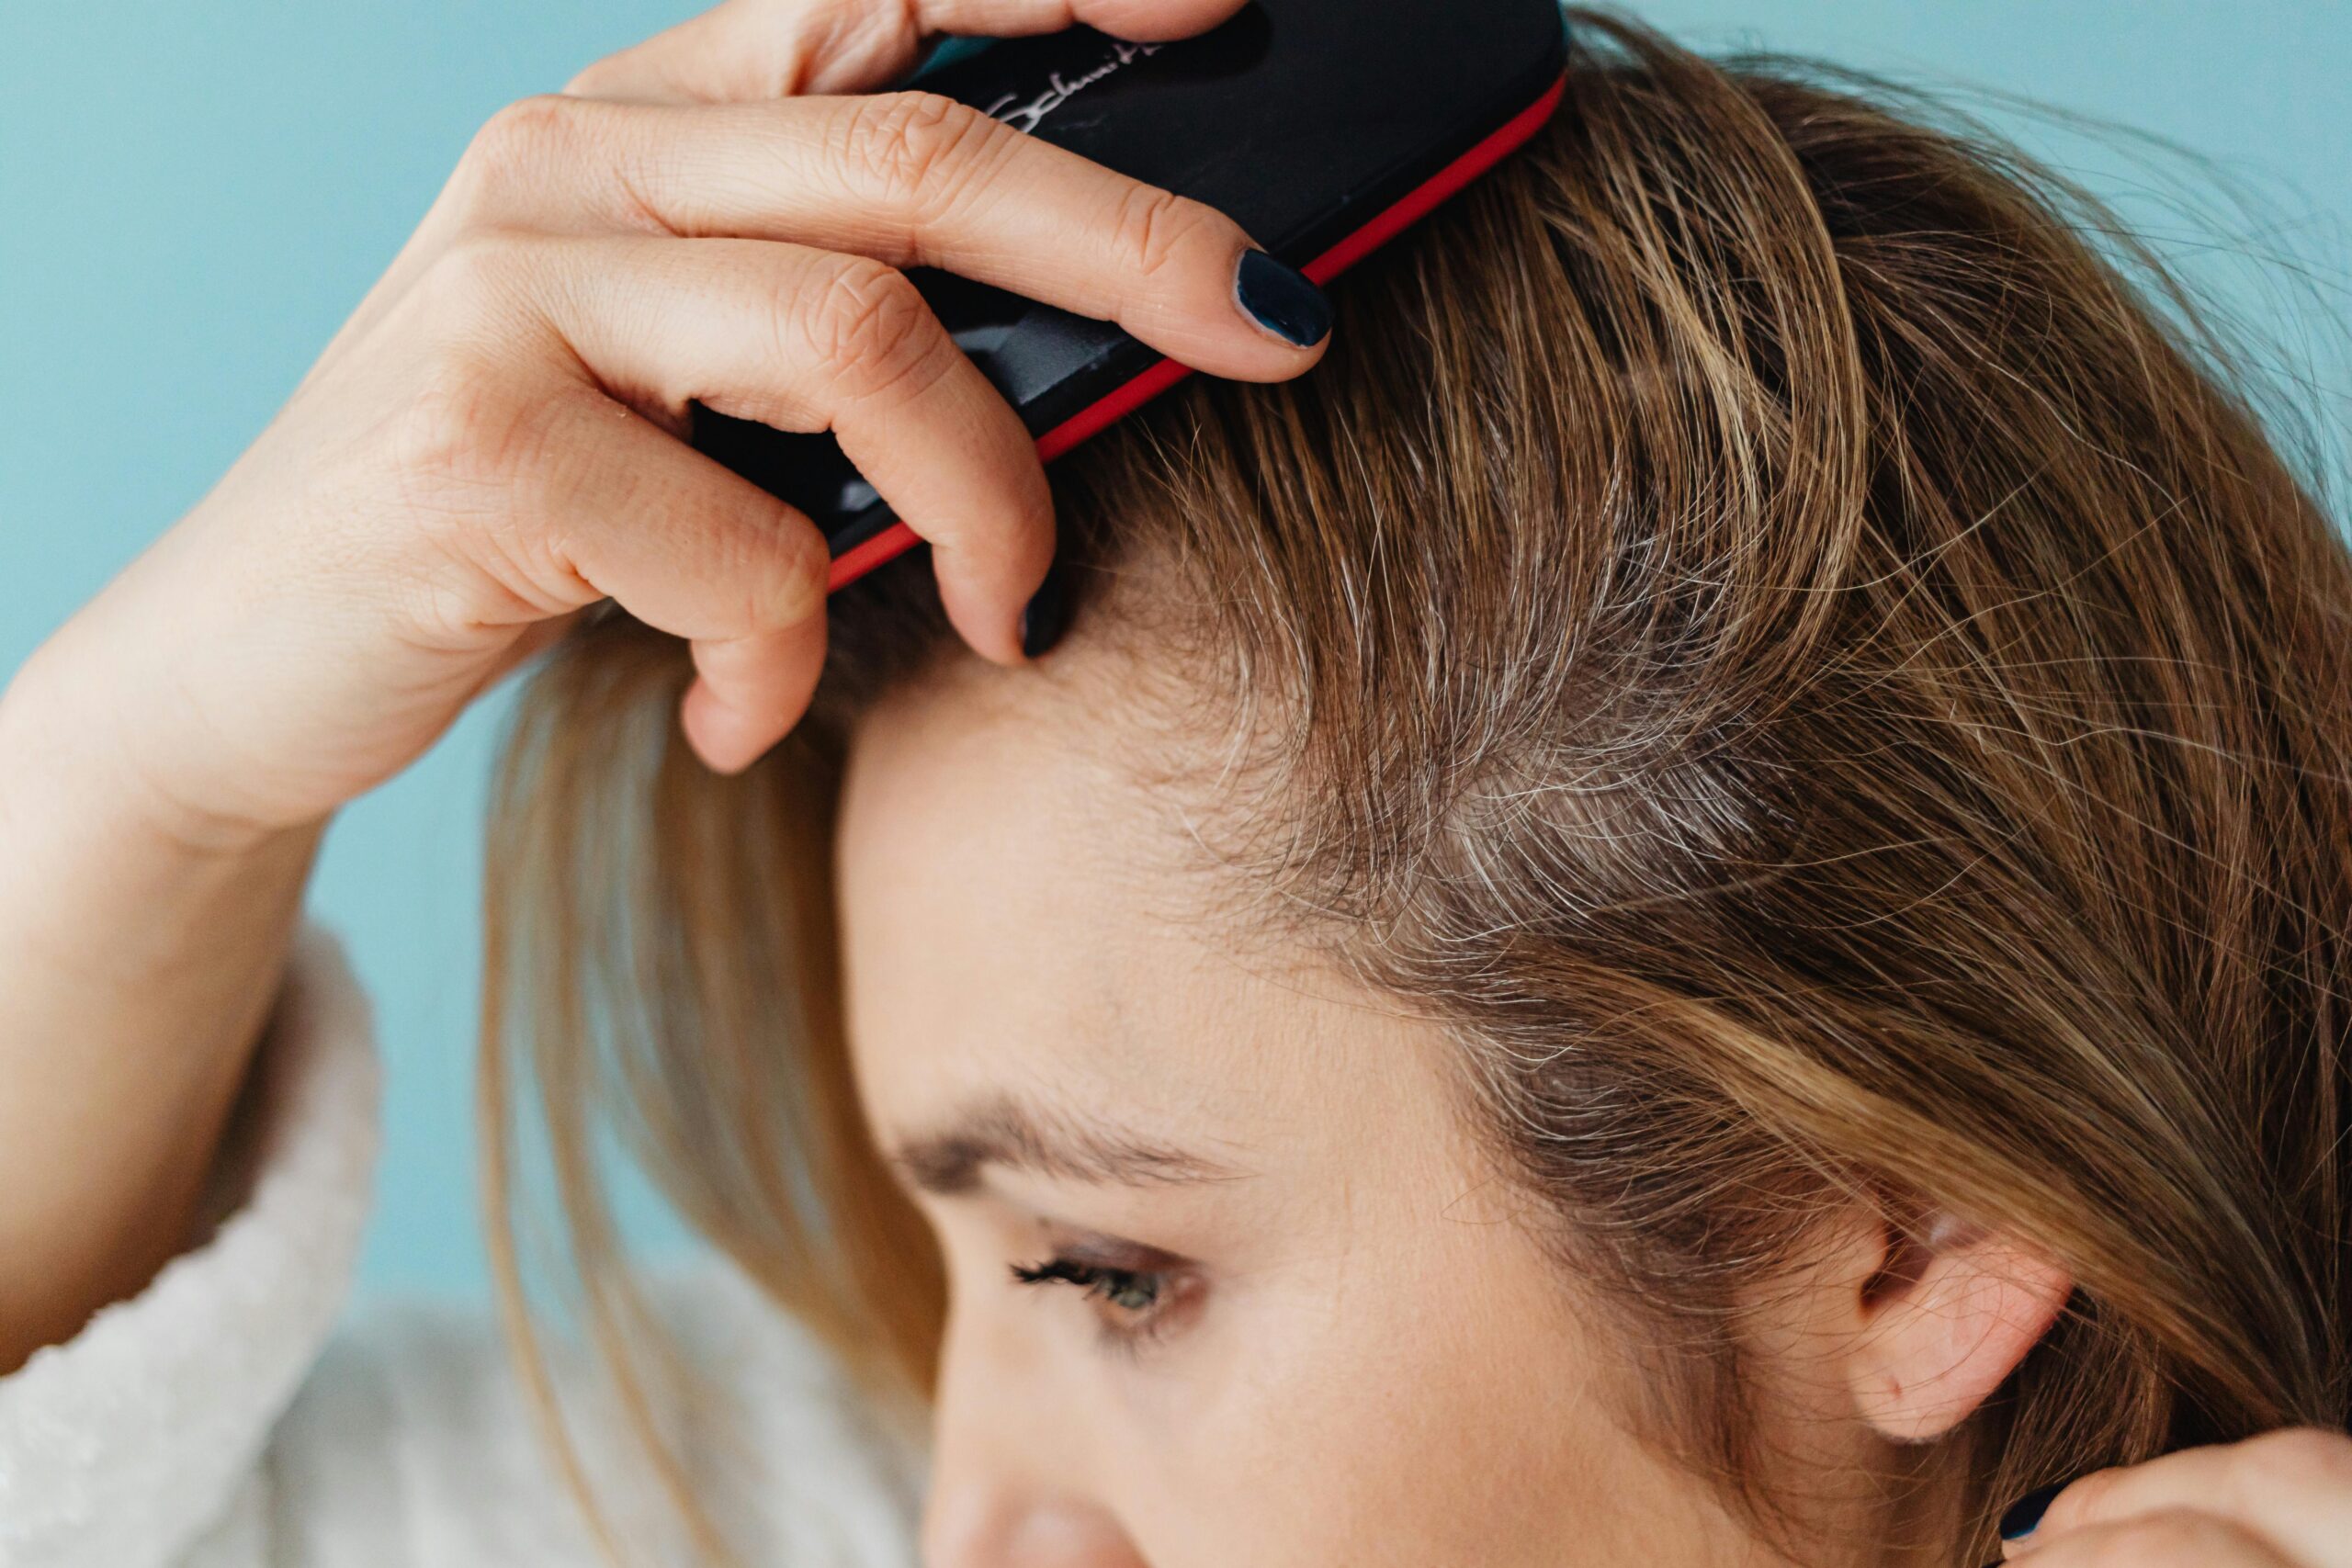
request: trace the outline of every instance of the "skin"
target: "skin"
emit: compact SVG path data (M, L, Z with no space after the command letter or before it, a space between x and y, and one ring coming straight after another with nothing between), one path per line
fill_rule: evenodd
M189 1237L201 1186L280 977L316 841L334 810L418 757L481 693L603 599L691 642L697 674L679 715L688 742L715 769L742 768L798 721L822 659L827 549L809 520L685 446L688 400L790 429L829 429L931 549L954 624L983 658L1019 663L1018 617L1052 556L1051 495L1026 428L952 341L899 268L935 265L1101 319L1210 374L1271 381L1301 373L1321 357L1260 327L1234 299L1234 270L1250 237L1220 212L1133 181L930 93L887 92L934 31L1022 34L1087 21L1138 41L1191 35L1232 14L1238 0L735 0L496 114L475 139L422 224L274 420L209 494L35 652L0 696L0 1371L76 1330L98 1306L139 1289Z
M1084 21L1137 41L1186 37L1230 16L1239 0L732 0L492 118L422 225L278 415L208 496L41 647L0 694L0 1373L138 1290L194 1235L196 1204L278 986L316 841L337 807L412 762L486 689L603 598L691 642L698 671L679 722L714 769L741 769L798 721L823 649L822 550L808 523L682 445L687 400L797 429L826 427L925 537L967 657L956 674L876 716L861 738L842 848L861 1089L941 1235L956 1288L927 1552L947 1564L1769 1563L1713 1501L1613 1422L1624 1362L1446 1111L1441 1044L1423 1024L1202 913L1169 828L1101 750L1118 672L1080 650L1026 667L1014 628L1051 553L1050 497L1025 431L910 299L897 267L934 264L1108 320L1206 374L1279 380L1317 362L1233 307L1231 270L1248 237L1225 219L911 94L878 95L932 32L1019 34ZM1771 1397L1813 1480L1852 1473L1965 1417L2041 1333L2068 1290L2064 1272L1992 1229L1951 1218L1911 1244L1859 1213L1824 1215L1817 1255L1759 1325ZM2222 1568L2348 1568L2352 1460L2341 1437L2301 1432L2092 1477L2060 1497L2025 1548L2055 1568L2192 1562ZM1160 1153L1144 1182L978 1160L972 1106L1048 1106L1055 1129L1117 1124ZM1121 1349L1121 1303L1007 1272L1108 1235L1183 1256L1164 1334ZM1822 1524L1868 1544L1887 1527L1850 1488L1822 1488Z
M1253 929L1191 849L1189 801L1139 788L1121 759L1155 741L1117 722L1135 701L1120 659L1078 637L1037 669L1006 672L968 658L885 702L854 735L836 849L850 1042L867 1122L941 1242L952 1285L926 1543L933 1565L1510 1564L1880 1562L1905 1525L1949 1541L1957 1519L1891 1513L1868 1486L1901 1441L1940 1435L1966 1416L2050 1324L2068 1280L1996 1234L1947 1222L1907 1250L1869 1213L1827 1213L1798 1275L1754 1301L1772 1450L1788 1454L1804 1556L1785 1558L1706 1485L1633 1435L1633 1364L1597 1302L1538 1240L1543 1210L1495 1172L1457 1111L1451 1037ZM1025 1283L1012 1272L1061 1258L1119 1273Z
M1635 1450L1607 1413L1605 1347L1519 1219L1523 1203L1487 1177L1444 1107L1444 1043L1430 1028L1270 952L1238 951L1196 914L1168 819L1080 739L1090 700L1067 684L985 684L971 672L870 719L854 750L840 841L840 891L854 1068L881 1146L897 1152L946 1251L954 1291L927 1544L933 1563L1385 1564L1553 1562L1567 1520L1602 1562L1639 1553L1629 1522L1689 1509L1702 1540L1732 1539L1712 1506ZM1169 1150L1126 1175L991 1163L966 1179L958 1141L999 1142L1016 1113L1057 1145L1076 1137ZM1140 1247L1181 1257L1152 1314L1134 1314L1067 1284L1023 1285L1008 1270L1057 1255L1148 1264Z

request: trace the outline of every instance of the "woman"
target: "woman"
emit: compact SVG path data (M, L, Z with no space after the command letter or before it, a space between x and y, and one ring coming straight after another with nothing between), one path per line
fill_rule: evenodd
M1308 286L1252 261L1235 226L912 93L842 97L900 79L926 27L1008 33L1083 18L1137 39L1196 31L1232 4L734 4L502 115L285 412L210 496L27 665L0 705L8 839L0 1211L11 1267L0 1400L0 1562L587 1562L596 1544L661 1562L904 1562L944 1564L1333 1563L2178 1563L2315 1568L2352 1563L2343 981L2352 911L2352 560L2191 327L2168 326L2030 167L1767 63L1718 69L1607 18L1579 18L1571 105L1533 144L1349 278L1327 347ZM314 1365L358 1225L370 1109L363 1010L324 932L297 931L304 868L333 808L405 763L499 674L548 645L508 745L493 824L485 1074L498 1213L545 1152L569 1222L553 1257L497 1232L523 1393L498 1378L474 1325L412 1314L354 1330ZM1024 435L887 265L924 260L1105 317L1208 372L1061 461L1051 502ZM690 399L786 426L826 425L933 546L824 602L810 528L680 446ZM616 1133L730 1262L639 1296L616 1260L595 1162ZM598 1361L540 1348L525 1287L565 1280Z

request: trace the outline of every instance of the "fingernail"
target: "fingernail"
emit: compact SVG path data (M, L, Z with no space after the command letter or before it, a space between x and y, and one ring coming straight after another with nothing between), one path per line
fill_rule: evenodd
M1053 647L1061 636L1068 621L1068 604L1061 561L1057 558L1024 608L1020 620L1019 634L1024 655L1034 660Z
M1250 248L1242 253L1236 274L1236 298L1243 309L1262 327L1295 345L1310 346L1328 334L1332 321L1332 309L1326 294L1304 275L1261 249Z
M2066 1483L2062 1482L2037 1489L2018 1499L2002 1516L1997 1528L2000 1538L2006 1542L2015 1542L2030 1536L2038 1528L2051 1502L2064 1489Z

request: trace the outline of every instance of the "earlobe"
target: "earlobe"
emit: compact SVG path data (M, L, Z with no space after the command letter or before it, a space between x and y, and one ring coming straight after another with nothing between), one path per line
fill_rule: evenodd
M1972 1227L1949 1215L1937 1215L1917 1234L1887 1233L1885 1264L1856 1292L1856 1331L1848 1358L1850 1384L1859 1412L1883 1436L1905 1443L1933 1439L1959 1425L1984 1401L2051 1327L2073 1291L2071 1275L2053 1259L2004 1232Z

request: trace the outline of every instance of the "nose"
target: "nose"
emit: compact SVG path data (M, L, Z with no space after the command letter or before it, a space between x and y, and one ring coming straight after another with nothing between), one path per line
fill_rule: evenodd
M1099 1508L1077 1499L1024 1495L1022 1489L964 1483L944 1493L935 1483L923 1522L922 1547L924 1568L1147 1568L1114 1520Z
M1082 1456L1088 1442L1088 1401L1062 1407L1046 1368L1030 1362L1033 1348L1023 1337L978 1321L959 1307L951 1311L934 1394L932 1462L922 1533L923 1568L1148 1568L1110 1507L1091 1494Z

